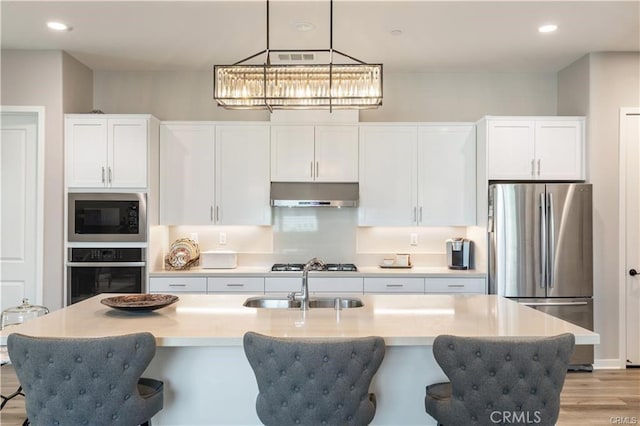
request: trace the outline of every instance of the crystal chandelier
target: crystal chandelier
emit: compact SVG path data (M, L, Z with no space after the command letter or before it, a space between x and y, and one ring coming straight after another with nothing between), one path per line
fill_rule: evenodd
M333 49L333 0L330 1L330 48L321 50L269 50L269 0L267 0L266 16L267 20L267 48L232 65L214 65L214 98L220 106L229 109L299 109L365 109L376 108L382 105L382 64L370 64ZM290 52L306 53L327 52L329 56L329 64L271 64L271 53ZM333 64L335 54L352 61L348 64ZM261 55L265 57L263 64L252 65L247 62Z

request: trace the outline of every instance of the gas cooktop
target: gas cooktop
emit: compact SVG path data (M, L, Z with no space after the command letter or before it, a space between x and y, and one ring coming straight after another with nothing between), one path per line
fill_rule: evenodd
M320 271L357 271L357 268L355 264L345 263L347 264L329 263L324 265L323 269ZM286 271L302 271L305 264L285 264L277 263L272 266L271 271L279 271L277 272Z

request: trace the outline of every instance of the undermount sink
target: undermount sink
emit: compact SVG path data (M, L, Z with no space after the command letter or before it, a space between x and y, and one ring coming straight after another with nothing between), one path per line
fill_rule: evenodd
M291 300L287 298L254 297L246 300L243 305L244 307L275 309L301 308L301 302L298 300ZM354 298L330 297L332 298L310 298L309 303L309 308L335 308L337 303L339 303L340 309L355 308L364 306L360 299Z

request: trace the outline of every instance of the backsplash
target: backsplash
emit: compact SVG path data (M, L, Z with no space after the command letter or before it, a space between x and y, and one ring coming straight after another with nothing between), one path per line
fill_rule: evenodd
M163 245L162 252L166 253L169 244L179 238L197 237L201 251L222 249L238 251L238 264L242 266L268 266L274 263L302 263L313 257L317 257L327 262L355 263L361 266L373 266L379 264L384 257L397 253L410 253L416 266L446 267L445 240L452 237L467 237L467 227L357 227L357 208L274 208L272 212L272 226L182 226L156 227L151 245ZM159 252L152 260L156 269L162 266L161 256ZM411 245L412 233L418 245Z

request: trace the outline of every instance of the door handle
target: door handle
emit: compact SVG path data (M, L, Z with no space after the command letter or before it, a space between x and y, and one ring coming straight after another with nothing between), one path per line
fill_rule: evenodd
M586 302L518 302L523 305L532 307L537 306L583 306L588 304L588 302L584 301Z
M639 274L637 270L635 269L630 269L629 271L629 275L633 277L634 276L638 275Z
M547 212L546 205L545 192L540 193L540 204L539 208L540 216L539 232L540 246L540 288L545 288L546 284L547 260L547 247L546 216Z
M541 161L539 158L537 161L537 175L540 176L541 170Z
M549 288L554 288L554 277L555 255L555 228L554 207L553 194L548 192L548 201L547 208L548 214L547 218L548 226L548 247L547 272L547 279Z
M103 165L102 170L102 175L101 173L102 178L102 182L104 185L105 181L105 168Z
M108 183L111 184L112 182L112 171L111 167L108 167Z
M319 178L319 163L320 162L316 161L316 165L315 176L317 178Z

